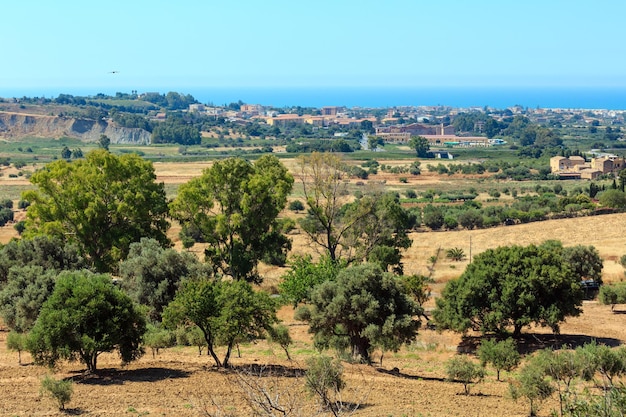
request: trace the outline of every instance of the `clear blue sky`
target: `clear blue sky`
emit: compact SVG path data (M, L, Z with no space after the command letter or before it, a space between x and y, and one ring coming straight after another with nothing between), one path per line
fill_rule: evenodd
M69 87L136 89L165 86L183 91L190 86L516 86L626 86L626 39L623 20L626 15L626 1L530 0L525 1L457 0L359 0L284 1L280 0L197 0L179 1L107 0L103 1L69 0L21 0L3 2L0 17L0 42L2 46L0 70L0 90L38 87Z

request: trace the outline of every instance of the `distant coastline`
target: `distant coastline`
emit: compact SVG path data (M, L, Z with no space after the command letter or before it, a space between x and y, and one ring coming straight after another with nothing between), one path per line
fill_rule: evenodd
M485 106L501 109L519 105L530 108L557 108L626 110L626 87L455 87L276 87L165 87L132 88L142 92L154 92L165 93L172 91L191 95L204 104L223 105L240 100L249 104L260 104L277 107L289 107L293 106L310 107L337 106L375 108L410 106L445 106L458 108L481 107ZM54 98L61 94L91 96L101 93L113 95L117 92L130 92L131 88L114 87L100 88L64 88L58 87L21 89L0 87L0 97L38 97Z

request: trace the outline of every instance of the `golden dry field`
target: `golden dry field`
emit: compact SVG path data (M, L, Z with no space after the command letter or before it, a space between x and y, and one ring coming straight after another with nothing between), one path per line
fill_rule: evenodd
M7 330L0 327L0 416L48 416L67 415L106 416L249 416L251 412L238 376L252 369L256 376L248 378L263 387L275 387L283 403L292 402L302 416L321 415L318 406L304 391L304 379L301 375L306 359L315 353L306 324L294 320L292 307L283 307L278 314L290 330L295 343L289 348L294 360L289 361L280 347L261 341L241 346L241 358L234 352L232 362L238 372L216 370L210 357L205 354L199 356L196 347L165 349L154 357L149 351L139 360L122 368L116 355L104 354L98 362L102 371L96 376L83 374L84 368L80 363L64 363L52 372L55 377L74 379L74 394L65 414L57 411L53 400L39 395L40 380L51 370L31 364L29 354L22 353L23 365L19 365L17 353L6 350ZM344 363L347 386L341 398L348 406L360 405L352 415L366 417L389 416L473 416L528 416L528 404L524 401L515 402L510 398L507 382L496 382L495 372L490 371L484 381L473 387L470 396L461 395L462 384L445 381L444 362L455 354L461 339L458 334L422 329L415 343L395 353L386 353L382 362L369 366ZM565 246L580 244L596 246L604 262L604 282L620 281L625 277L618 258L626 253L626 213L600 216L557 220L468 231L412 232L413 244L404 257L405 273L427 273L431 257L440 251L434 269L433 296L437 296L445 282L460 275L469 261L453 262L446 259L444 250L456 247L473 256L489 248L505 245L539 243L549 239L559 239ZM626 315L611 313L610 308L589 300L584 303L583 314L564 323L559 338L542 329L524 330L532 335L525 338L523 348L530 352L541 346L560 346L564 343L576 345L597 338L614 346L626 342ZM156 164L157 177L167 184L180 184L199 174L208 163ZM270 289L278 284L284 268L262 266L264 286ZM418 190L452 179L433 175L424 175L411 180L414 188ZM295 253L314 253L316 249L297 231L291 234ZM375 176L391 189L401 185L396 175ZM0 243L16 236L11 224L0 230ZM555 400L542 405L539 415L548 417L557 404ZM0 187L11 185L18 180L0 176ZM177 238L177 227L172 227L172 238ZM293 162L288 160L284 164L293 169ZM511 376L503 371L502 380ZM17 213L17 219L23 218L24 213Z

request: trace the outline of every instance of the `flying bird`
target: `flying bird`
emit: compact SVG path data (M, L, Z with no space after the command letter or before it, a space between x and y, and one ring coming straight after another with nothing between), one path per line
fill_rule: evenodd
M116 70L112 70L114 71L109 71L109 73L114 74L116 74L120 72Z

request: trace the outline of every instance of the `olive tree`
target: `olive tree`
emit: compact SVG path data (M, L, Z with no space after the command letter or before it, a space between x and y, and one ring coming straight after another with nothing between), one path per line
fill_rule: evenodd
M514 336L519 336L523 327L534 324L551 327L553 331L558 332L560 323L568 316L578 316L581 312L583 293L580 283L581 277L576 275L568 264L563 261L562 247L551 244L538 246L530 245L525 247L513 246L490 249L476 256L459 278L448 282L441 295L436 301L437 308L432 313L439 328L465 332L470 329L487 333L505 333L508 327L513 327Z
M163 308L172 301L181 282L186 279L205 277L211 274L209 268L200 262L196 256L188 252L179 252L171 248L164 249L155 239L142 238L140 242L131 243L127 259L120 263L119 270L122 287L136 303L148 306L148 316L151 320L160 321Z
M204 279L205 280L191 280L184 282L173 300L166 308L163 314L164 322L168 328L175 328L182 324L190 322L199 327L203 334L210 354L218 367L229 368L231 352L236 342L243 339L249 340L261 337L277 321L276 314L276 306L267 293L253 290L250 284L244 281L224 281ZM222 361L217 355L215 348L220 345L226 346L226 352Z
M311 302L308 313L304 315L310 325L310 332L314 334L315 343L319 347L350 347L353 359L369 362L373 347L396 351L405 343L412 341L416 336L421 321L415 317L420 315L421 309L404 291L402 285L396 277L381 270L378 266L370 264L347 267L339 273L336 280L325 282L315 287L311 294Z
M98 356L103 352L118 351L124 363L137 359L144 353L140 345L146 326L144 317L128 296L114 285L110 276L102 274L93 274L87 271L62 272L58 278L53 292L44 304L31 332L28 343L30 352L36 363L54 366L59 359L79 360L85 364L90 372L96 372Z

